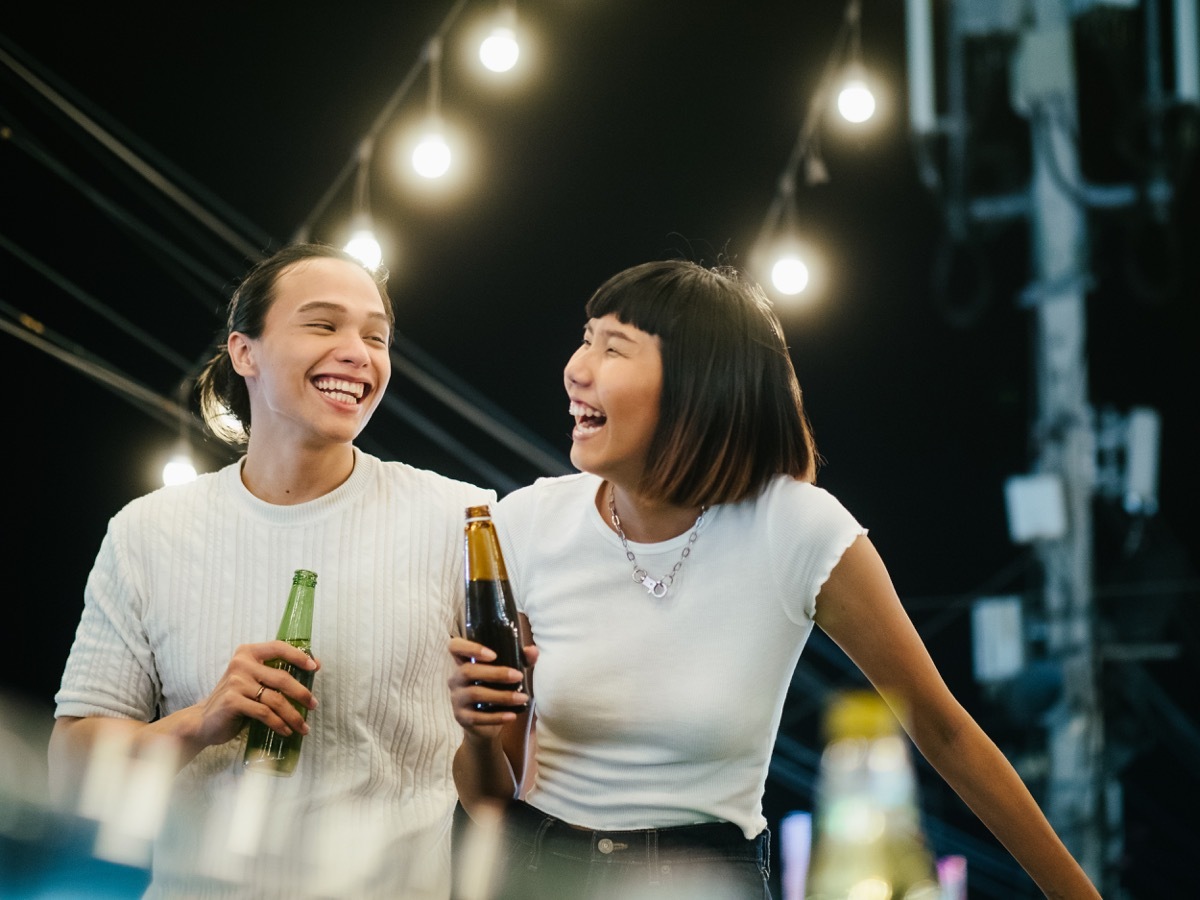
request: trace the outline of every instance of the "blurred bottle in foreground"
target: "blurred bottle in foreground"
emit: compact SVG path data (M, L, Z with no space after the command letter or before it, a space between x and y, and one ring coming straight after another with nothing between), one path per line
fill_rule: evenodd
M297 731L284 737L257 720L250 720L244 762L245 769L286 777L293 774L299 759L303 735ZM311 571L300 569L295 571L285 610L276 637L312 656L312 623L317 575ZM315 672L300 669L279 659L273 659L266 664L286 671L311 691ZM290 701L303 717L307 718L307 708L294 701Z
M807 900L938 900L940 890L935 865L921 828L915 778L907 737L883 700L873 691L849 691L837 697L826 712L825 727L826 745L820 763L811 864L807 879Z

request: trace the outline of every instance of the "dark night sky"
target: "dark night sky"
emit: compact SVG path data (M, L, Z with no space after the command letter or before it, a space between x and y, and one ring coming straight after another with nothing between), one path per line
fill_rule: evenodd
M474 19L494 4L471 2L447 34L442 75L442 111L471 141L471 173L454 195L438 196L398 176L392 153L401 124L424 110L427 80L421 75L380 136L370 177L372 210L396 242L388 258L399 333L564 460L570 439L560 369L579 337L586 297L604 278L636 262L672 256L745 265L844 12L842 0L778 3L541 0L517 5L536 38L524 79L496 88L465 65L462 47ZM982 695L971 679L968 601L975 595L1034 589L1037 573L1007 535L1001 484L1032 463L1032 316L1015 299L1030 277L1026 224L997 225L977 235L984 271L954 266L949 301L934 280L944 207L919 181L905 122L903 3L865 0L863 58L886 85L881 120L865 135L820 131L830 183L799 189L800 216L829 256L824 288L805 306L780 308L826 466L819 478L868 526L950 686L1014 754L1036 742L1036 734ZM177 6L9 4L0 16L0 45L103 124L119 141L262 250L287 242L340 172L452 4L366 3L336 11L326 3L219 2ZM184 370L113 326L107 310L130 319L174 355L192 363L207 354L229 287L248 265L245 255L190 219L0 65L0 121L15 136L0 143L0 297L6 322L23 313L159 394L173 396ZM1166 129L1177 194L1171 227L1148 238L1131 210L1091 216L1094 287L1088 302L1091 401L1098 406L1152 405L1162 413L1161 514L1149 522L1136 553L1122 553L1132 523L1102 503L1097 518L1097 579L1113 631L1181 643L1183 658L1145 668L1183 704L1182 682L1196 683L1198 533L1193 512L1200 498L1193 456L1197 346L1197 199L1195 120L1173 117ZM64 363L6 333L2 337L16 398L7 453L9 523L0 556L9 585L9 652L0 657L0 689L49 711L82 601L82 587L109 515L153 486L176 431ZM1139 177L1145 148L1135 14L1110 9L1089 18L1080 38L1080 153L1089 179L1113 183ZM1014 190L1028 174L1028 135L1005 101L1001 42L972 56L972 185L983 191ZM1174 777L1188 778L1166 739L1132 743L1128 796L1131 886L1183 844L1160 824L1185 821ZM366 431L366 449L469 480L487 481L383 407ZM389 388L521 484L540 474L398 373ZM312 237L338 243L351 196L349 181L312 228ZM795 716L796 739L812 744L812 716ZM230 457L210 444L202 467L213 470ZM945 313L966 308L965 296L979 301L966 325ZM85 191L121 207L121 217L101 212ZM64 278L95 301L91 309L63 287ZM951 817L954 800L930 799ZM1119 702L1113 717L1137 725Z

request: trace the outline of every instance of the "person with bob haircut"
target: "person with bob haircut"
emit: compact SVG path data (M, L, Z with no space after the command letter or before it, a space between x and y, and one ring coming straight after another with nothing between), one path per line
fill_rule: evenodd
M165 817L153 844L148 897L395 897L446 900L450 892L450 836L456 801L451 762L462 735L445 695L447 636L456 630L462 602L462 509L495 500L494 492L365 453L354 445L389 385L394 315L384 272L371 272L339 248L307 243L286 246L250 269L231 297L222 345L197 380L201 408L214 432L245 449L237 462L185 485L165 487L130 502L111 519L85 587L82 614L62 678L49 750L51 789L56 801L71 810L95 748L127 746L133 759L154 758L163 742L174 754ZM282 735L305 734L295 773L279 779L243 770L245 732L252 719ZM275 636L296 569L316 572L312 658ZM276 658L316 673L311 690L269 661Z
M1051 898L1099 897L1003 754L951 694L907 615L866 531L836 498L815 484L818 456L782 328L763 291L733 269L673 260L636 265L607 280L588 301L582 344L565 364L564 381L573 422L571 458L580 473L540 480L501 499L494 514L525 635L536 703L525 713L479 711L477 705L522 703L527 695L485 685L516 683L520 673L494 664L491 650L457 636L449 644L457 668L448 684L464 737L455 760L455 778L466 813L480 820L502 808L503 853L494 898L670 898L696 900L769 897L769 832L761 808L768 768L792 672L815 624L837 642L891 706L917 747Z

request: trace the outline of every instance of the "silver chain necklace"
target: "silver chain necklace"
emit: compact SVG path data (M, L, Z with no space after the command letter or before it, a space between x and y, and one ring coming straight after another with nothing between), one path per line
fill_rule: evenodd
M623 546L627 558L633 565L632 579L646 588L648 593L658 599L664 598L685 561L690 555L692 546L698 538L698 531L703 522L707 507L703 506L683 549L680 558L669 572L660 579L655 579L645 569L638 566L636 557L630 547L615 507L615 489L610 485L608 504L611 521Z

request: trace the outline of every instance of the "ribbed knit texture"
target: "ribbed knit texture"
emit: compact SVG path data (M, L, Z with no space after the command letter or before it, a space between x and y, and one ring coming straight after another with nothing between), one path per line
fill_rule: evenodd
M356 896L442 898L448 896L448 835L455 796L450 765L462 732L453 717L446 682L451 666L447 645L463 604L462 531L465 506L495 501L494 493L398 463L385 463L358 451L351 479L324 498L289 507L259 501L242 486L238 464L184 486L164 488L130 503L113 518L86 587L84 612L57 697L57 715L150 719L200 702L211 692L239 644L273 639L296 568L317 572L313 650L322 663L313 687L320 704L308 717L310 727L295 776L271 781L281 815L273 817L262 852L246 857L242 848L228 846L242 773L243 738L204 751L176 777L171 816L156 847L152 896Z
M715 820L733 821L749 839L763 830L762 800L770 758L792 673L812 629L816 595L845 550L864 530L832 495L815 486L779 476L758 499L709 509L687 559L665 597L656 599L631 577L633 566L594 504L600 479L583 474L539 481L502 499L494 514L517 604L528 617L540 654L534 677L537 714L537 779L527 802L551 815L577 825L604 830L675 826ZM658 578L671 571L689 540L690 531L658 544L630 543L639 565Z

